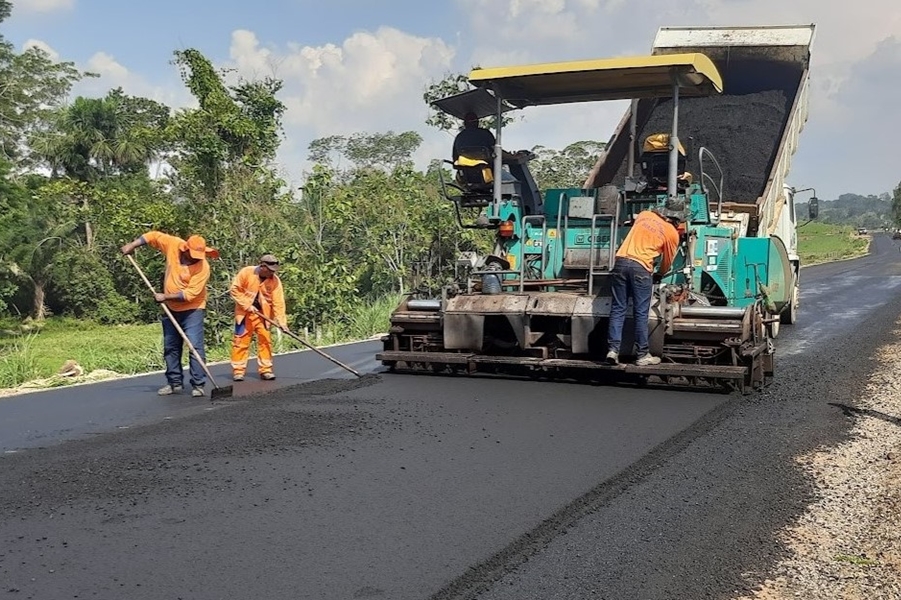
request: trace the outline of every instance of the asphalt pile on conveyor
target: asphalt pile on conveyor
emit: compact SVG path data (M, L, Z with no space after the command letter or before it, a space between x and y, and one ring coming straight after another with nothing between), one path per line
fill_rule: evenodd
M789 99L782 90L767 90L753 93L680 99L679 126L679 137L689 154L687 168L699 183L700 169L696 155L701 147L708 148L722 167L724 174L724 201L754 202L763 192L770 169L777 152L781 134L790 108ZM638 137L639 144L650 134L670 131L672 126L672 105L670 99L658 103ZM717 170L705 162L705 170L718 182ZM624 167L618 179L624 177Z

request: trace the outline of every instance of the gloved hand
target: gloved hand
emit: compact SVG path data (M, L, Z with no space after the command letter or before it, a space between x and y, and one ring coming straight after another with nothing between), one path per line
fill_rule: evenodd
M654 273L652 276L652 280L654 284L658 284L661 283L663 276L659 273Z
M246 312L253 314L255 314L259 312L257 308L255 306L251 305L247 310Z

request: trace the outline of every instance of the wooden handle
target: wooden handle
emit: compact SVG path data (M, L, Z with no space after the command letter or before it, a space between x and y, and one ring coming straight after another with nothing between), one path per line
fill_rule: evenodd
M310 344L299 336L267 317L261 312L257 312L256 314L265 321L277 327L287 335L288 335L308 348L312 350L328 360L334 363L358 377L363 377L360 373L329 355Z

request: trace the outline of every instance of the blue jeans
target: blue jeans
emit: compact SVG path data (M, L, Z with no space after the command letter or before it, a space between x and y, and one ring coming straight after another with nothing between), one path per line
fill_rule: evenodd
M632 297L635 331L634 338L639 358L649 353L648 330L648 319L653 287L652 274L641 264L630 259L616 258L612 276L612 302L608 332L608 348L619 353L629 297Z
M165 375L169 384L173 386L183 386L183 379L182 355L184 344L183 339L176 328L164 312L162 318L164 355L166 370ZM176 321L181 327L201 358L205 361L204 340L204 309L194 309L185 311L171 311ZM206 377L201 365L188 348L190 373L190 384L194 387L204 387Z

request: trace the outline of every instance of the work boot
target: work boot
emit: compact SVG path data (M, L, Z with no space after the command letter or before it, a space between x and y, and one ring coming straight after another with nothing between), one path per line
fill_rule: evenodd
M237 373L233 375L233 381L238 382L244 381L245 377L244 378L244 374L237 374Z
M260 379L268 381L273 380L277 377L273 374L275 373L268 372L267 373L263 373L260 375Z
M637 359L635 364L638 366L651 366L655 365L660 364L661 360L659 357L653 356L649 354L645 354Z
M164 396L178 394L183 391L183 385L166 385L158 390L158 396Z
M610 350L606 356L607 363L613 365L617 365L619 361L618 360L618 352L614 350Z
M194 397L202 397L205 395L203 387L193 387L192 389L191 396Z

